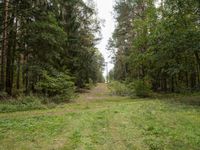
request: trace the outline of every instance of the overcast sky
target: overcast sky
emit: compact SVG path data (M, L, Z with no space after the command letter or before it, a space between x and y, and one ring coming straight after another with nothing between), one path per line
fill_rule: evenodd
M114 1L116 0L94 0L95 3L98 10L98 17L101 19L105 20L104 26L102 26L102 30L101 31L102 35L102 39L101 41L97 46L100 51L103 55L105 59L106 62L108 62L108 70L109 70L113 68L113 65L110 61L112 60L109 57L110 54L109 53L106 49L107 44L109 39L112 35L114 28L115 25L113 15L113 7L115 2ZM160 5L161 0L156 0L156 3L155 3L157 7ZM104 72L104 76L106 76L106 69Z
M113 68L113 64L111 62L111 58L109 58L110 54L106 49L106 47L108 43L109 38L111 37L114 30L115 23L114 22L113 13L112 15L113 11L114 1L116 0L92 0L95 2L98 12L98 17L103 20L105 21L101 31L102 35L102 39L97 46L100 51L103 55L105 59L106 62L108 62L108 70L112 69ZM160 4L161 0L156 0L156 2L155 4L157 8ZM106 76L106 69L104 72L104 76ZM86 0L82 0L86 2L88 1Z
M112 35L112 33L114 29L114 21L112 13L113 10L114 0L94 0L94 1L96 4L98 11L98 17L101 19L105 20L104 25L103 27L102 25L102 29L101 31L102 35L102 39L98 45L97 46L104 57L106 62L108 62L108 70L112 69L113 68L113 64L110 63L111 59L109 57L110 54L109 53L106 49L107 44L109 39ZM104 77L106 74L106 70L104 73Z

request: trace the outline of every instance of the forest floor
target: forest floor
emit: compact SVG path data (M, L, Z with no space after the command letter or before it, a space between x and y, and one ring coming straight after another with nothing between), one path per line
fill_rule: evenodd
M158 99L154 98L144 99L132 99L124 97L111 96L105 84L100 84L92 90L82 94L72 103L59 106L53 109L39 110L9 113L0 113L0 150L32 150L36 149L47 150L116 150L156 150L160 149L179 150L199 150L200 146L200 106L195 103L181 103L182 99L185 101L200 100L200 96L188 96L182 97L178 101L171 98L164 98Z

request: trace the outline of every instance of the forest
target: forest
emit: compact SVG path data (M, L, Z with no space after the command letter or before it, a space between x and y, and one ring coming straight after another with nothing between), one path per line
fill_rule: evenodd
M200 0L194 0L0 0L0 150L199 150L200 146Z
M40 94L51 97L57 95L61 95L69 99L74 89L83 88L95 83L103 81L102 70L103 72L104 59L102 55L96 47L96 43L100 40L100 29L99 20L92 2L85 3L81 0L16 0L5 0L0 2L0 20L1 26L0 30L1 36L0 35L1 63L1 69L0 88L2 97L6 95L11 96L17 96L23 94L27 95L34 94Z
M163 0L159 1L149 0L118 0L114 7L114 15L116 23L116 27L114 32L108 43L108 48L111 52L113 57L114 69L110 71L110 78L122 82L134 82L139 80L139 84L143 84L144 87L150 87L153 91L162 92L173 92L200 91L200 12L199 10L200 4L198 0L188 0L184 1L178 0Z

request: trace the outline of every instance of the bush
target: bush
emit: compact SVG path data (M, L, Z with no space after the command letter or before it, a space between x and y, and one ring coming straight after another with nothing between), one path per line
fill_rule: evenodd
M39 82L37 84L36 88L47 96L51 98L52 98L53 101L56 102L56 103L69 101L74 95L75 88L74 83L72 80L72 78L68 75L61 73L59 75L55 76L51 76L46 73L48 72L44 72L43 75L43 79Z
M8 97L8 94L5 92L0 91L0 99L4 99L4 98Z
M8 112L23 111L37 109L43 109L47 107L43 104L43 99L42 99L38 97L30 96L26 96L28 97L20 97L16 99L5 100L0 102L0 112Z
M144 98L145 97L149 97L151 93L151 87L149 83L148 84L147 80L135 80L137 81L127 83L127 84L119 82L120 81L113 81L110 83L109 84L109 88L112 94L122 96L128 96L132 97L132 98L136 96Z
M89 83L86 83L84 88L89 90L93 88L91 87L94 87L95 83L91 80L93 79L89 79Z
M144 98L145 97L149 97L151 92L151 87L149 83L147 81L143 80L136 80L136 82L135 80L133 84L134 88L134 91L136 96Z
M122 96L128 96L129 94L129 90L127 86L125 86L127 85L118 81L111 81L113 82L109 83L109 88L112 94Z

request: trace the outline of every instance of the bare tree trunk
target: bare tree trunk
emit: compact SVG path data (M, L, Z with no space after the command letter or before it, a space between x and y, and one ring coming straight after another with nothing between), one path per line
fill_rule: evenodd
M13 41L14 39L12 53L11 68L11 91L12 91L14 79L14 71L15 57L16 53L17 41L17 27L18 21L17 17L16 18L16 21L14 23L14 32ZM18 16L17 15L17 13L15 9L15 16Z
M17 89L20 89L20 74L21 68L20 64L21 58L19 54L17 62L17 81L16 86L17 84Z
M191 89L195 89L196 85L196 72L192 72L190 78L190 85Z
M171 92L172 92L176 91L174 89L174 77L171 77Z
M189 87L189 81L188 76L188 72L186 72L185 75L186 83L188 89Z
M10 95L12 94L11 87L11 65L12 53L13 41L12 37L13 39L13 30L11 30L9 34L9 42L7 51L6 56L6 84L5 89L6 87L6 92Z
M5 86L5 74L4 76L5 72L5 52L7 51L8 45L7 37L8 31L7 32L8 24L8 12L9 0L4 0L4 6L3 17L4 15L3 24L3 37L2 44L1 59L1 87L0 85L1 90L4 90Z
M12 95L13 82L14 66L14 60L16 48L16 43L17 45L16 40L17 28L16 7L12 13L12 19L10 24L11 28L10 32L9 33L9 41L6 58L7 62L6 67L6 92L10 95Z
M27 53L26 59L27 63L26 61L25 75L25 94L28 95L30 91L29 86L30 88L29 77L29 66L28 61L29 63L29 57Z

